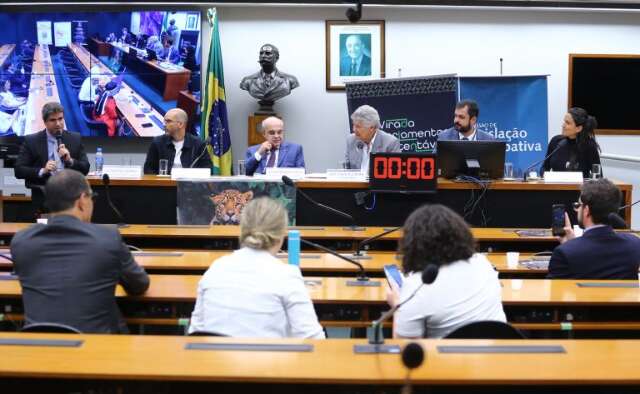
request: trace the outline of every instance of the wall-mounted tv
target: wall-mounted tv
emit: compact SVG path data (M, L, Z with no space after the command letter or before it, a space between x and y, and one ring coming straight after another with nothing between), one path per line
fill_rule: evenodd
M636 93L640 90L640 55L581 54L569 54L569 107L582 107L597 118L598 125L597 134L640 134L640 119L637 115Z
M22 136L37 132L44 128L41 113L43 104L50 101L60 102L65 110L66 128L86 136L112 138L152 137L163 133L163 116L167 110L176 107L193 108L197 106L187 101L197 99L200 77L200 32L201 24L199 11L145 11L126 12L0 12L0 136Z

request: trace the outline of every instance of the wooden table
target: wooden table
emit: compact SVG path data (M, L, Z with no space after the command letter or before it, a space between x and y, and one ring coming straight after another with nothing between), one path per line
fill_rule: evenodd
M51 56L47 45L36 45L35 47L28 99L26 105L26 115L24 135L26 135L38 132L45 128L41 113L43 105L48 102L60 102L59 94L52 62Z
M163 116L156 110L141 96L136 92L126 83L122 80L120 90L116 96L114 96L119 114L129 124L136 135L143 137L152 137L164 134L163 124L164 124ZM89 73L92 67L99 66L102 75L110 78L115 77L114 73L96 57L91 54L87 49L80 45L71 42L69 49Z
M0 373L5 384L11 383L10 378L20 378L21 389L39 383L63 378L72 387L77 387L83 381L118 381L123 387L137 381L156 382L163 391L174 390L209 387L209 392L246 392L257 387L251 384L261 383L258 387L269 392L299 392L304 389L316 392L344 392L355 389L359 392L398 392L396 386L404 384L406 373L398 354L374 355L353 354L353 347L365 341L344 339L313 340L291 339L279 340L202 337L164 337L152 336L31 334L1 333L0 339L54 339L83 341L80 347L2 346L3 356L0 360ZM465 393L481 386L491 393L493 387L501 386L500 392L582 392L633 392L640 384L637 368L640 341L542 340L538 341L454 340L420 340L427 355L425 362L410 375L415 385L431 386L429 390L460 392L462 385ZM282 344L307 344L313 346L313 352L186 351L185 346L190 343L230 344L245 343ZM564 352L555 354L454 354L441 353L439 346L514 346L562 346ZM388 344L406 345L407 341L388 340ZM196 386L184 386L184 382L198 382ZM236 385L216 388L225 383ZM326 386L326 391L317 391Z

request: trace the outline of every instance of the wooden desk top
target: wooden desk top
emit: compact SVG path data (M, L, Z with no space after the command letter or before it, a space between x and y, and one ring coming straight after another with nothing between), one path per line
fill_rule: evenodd
M155 60L150 61L138 58L140 61L148 64L157 70L166 74L190 74L191 71L181 66L174 64L175 68L169 69L165 68L160 65L161 61ZM110 42L106 44L124 52L129 53L129 49L130 45L123 45L119 43L115 42ZM142 53L146 53L146 49L141 49L134 46L133 48L139 51L145 51Z
M0 377L168 381L191 381L298 384L306 383L325 384L402 384L407 374L398 354L374 355L353 355L353 345L364 344L365 340L349 339L305 340L301 339L267 340L208 337L98 335L39 334L0 333L0 338L83 340L83 345L75 348L24 346L3 346L0 361ZM640 385L640 375L637 369L637 356L640 352L640 340L534 340L524 341L470 340L419 340L428 355L422 366L412 372L411 377L415 384L446 385L598 385ZM450 345L517 345L562 345L566 352L559 354L441 354L436 347ZM267 343L310 344L314 346L313 352L293 353L289 352L203 351L184 350L187 343ZM404 345L407 341L387 340L388 344Z
M578 287L577 283L639 283L635 281L551 280L544 279L502 279L502 297L504 305L515 305L614 306L640 306L640 288L602 288ZM347 286L346 282L352 278L320 277L305 277L310 295L315 304L356 304L360 305L373 304L386 305L386 279L370 279L383 285L376 287ZM119 285L116 291L116 297L145 302L163 301L186 302L195 302L200 275L150 275L151 286L143 296L128 296ZM18 280L0 280L0 297L17 298L21 297L21 288Z
M156 110L141 96L136 92L126 83L122 81L120 90L116 96L114 96L118 110L137 135L144 137L151 137L164 134L164 129L149 118L152 116L163 122L163 116ZM114 77L113 72L97 58L93 55L84 47L74 43L70 43L68 47L88 72L90 71L92 67L98 66L103 74L109 78ZM151 127L143 127L142 124L151 124ZM145 117L136 117L136 114L143 114ZM149 110L146 114L142 109ZM138 104L134 103L137 99Z
M36 45L34 53L33 64L29 90L29 94L26 105L25 135L31 134L43 130L45 126L41 115L41 111L44 104L51 101L60 102L57 84L55 79L51 56L47 45Z

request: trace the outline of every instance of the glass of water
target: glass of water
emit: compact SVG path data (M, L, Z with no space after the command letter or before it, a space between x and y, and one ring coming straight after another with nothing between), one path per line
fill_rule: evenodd
M162 176L167 176L168 174L168 160L166 159L160 159L159 162L159 175Z
M514 170L513 163L509 162L505 162L504 167L504 179L513 179L514 177Z
M246 165L245 160L238 160L237 167L237 175L241 176L245 176L246 174Z

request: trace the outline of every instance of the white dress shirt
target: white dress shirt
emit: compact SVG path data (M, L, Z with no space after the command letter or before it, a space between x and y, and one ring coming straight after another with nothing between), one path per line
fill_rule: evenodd
M323 339L325 335L319 323L309 295L298 267L286 264L264 250L257 250L245 247L216 260L205 273L199 284L196 304L191 317L189 332L207 331L235 337L274 338L283 338L290 337Z
M374 143L375 139L377 135L377 129L369 144L364 144L362 151L361 169L361 173L366 176L368 176L369 172L369 165L371 149Z
M172 140L176 152L174 158L174 162L172 168L182 168L181 157L183 147L184 143L184 139L180 141L178 141Z
M459 140L464 140L465 138L470 141L476 141L477 129L473 128L473 133L467 137L465 137L465 135L460 132L459 133Z
M279 152L280 151L279 146L277 149L273 149L269 150L266 154L265 165L269 162L270 156L271 154L275 154L275 156L273 168L277 168L278 166ZM257 162L260 162L263 156L259 153L259 148L254 154L254 158L255 158ZM266 171L266 166L265 168L265 173Z

